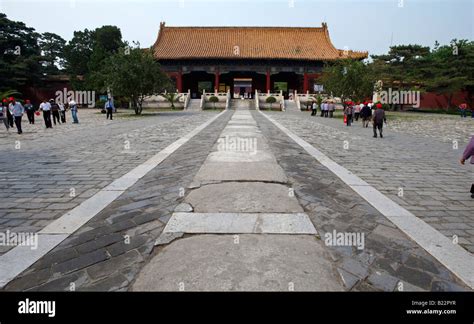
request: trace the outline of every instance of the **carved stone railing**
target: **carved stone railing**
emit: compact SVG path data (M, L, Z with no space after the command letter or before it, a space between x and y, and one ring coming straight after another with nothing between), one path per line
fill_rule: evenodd
M269 97L275 97L277 103L280 103L283 111L284 109L284 100L283 91L278 92L274 93L270 93L269 91L266 93L258 92L256 92L256 98L258 93L258 100L259 104L258 105L259 109L264 106L268 104L266 104L266 99Z
M259 110L260 105L259 102L259 96L257 88L255 91L255 99L254 97L255 102L255 106L256 110Z

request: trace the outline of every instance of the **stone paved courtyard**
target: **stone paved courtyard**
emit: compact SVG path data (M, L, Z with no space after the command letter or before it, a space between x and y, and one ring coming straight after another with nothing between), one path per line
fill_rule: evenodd
M388 112L388 127L384 126L384 138L372 139L372 128L362 129L360 121L349 128L343 124L342 120L316 117L311 118L308 113L284 114L271 113L271 116L310 143L317 147L334 160L356 174L393 200L409 210L442 233L449 237L458 236L460 245L472 253L474 249L474 199L470 198L469 190L474 178L474 174L469 165L461 166L459 161L466 143L474 129L474 119L461 119L457 116L447 116L443 119L436 115L420 116L406 120L396 119L392 122ZM458 140L458 149L453 149L453 140Z
M435 291L470 290L467 285L443 265L268 120L264 115L271 117L450 239L457 234L460 246L471 256L474 249L474 201L467 192L473 179L471 166L460 167L458 160L474 124L471 120L460 121L454 117L422 116L428 121L421 123L419 118L389 120L384 139L374 139L370 128L365 130L358 123L348 129L339 119L310 117L309 113L265 112L239 110L225 112L176 150L85 224L5 286L4 290L97 290L102 291L135 290L268 290ZM25 125L23 135L1 133L0 142L2 168L0 190L0 231L37 232L197 127L217 116L217 112L163 112L136 117L123 112L110 121L93 111L80 111L80 125L65 124L46 131L40 122L33 126ZM225 136L256 139L258 150L247 154L222 153L218 143ZM359 249L355 246L328 246L323 238L334 231L365 234L365 248ZM267 214L248 229L241 220L252 213ZM182 223L175 218L183 213L192 223ZM0 252L6 256L10 246L0 246ZM303 223L315 229L315 233L304 231ZM459 149L453 149L452 139L459 140ZM178 224L187 230L169 230ZM203 221L192 222L193 216Z
M24 125L24 134L18 135L12 129L8 135L3 128L0 132L0 162L3 167L0 172L0 231L10 230L20 232L36 232L69 210L75 207L104 187L141 163L215 114L214 112L203 112L199 115L179 112L165 112L136 117L127 112L116 114L113 121L108 120L96 110L80 110L79 115L80 124L76 125L67 120L67 124L62 124L52 129L45 129L41 118L37 118L35 125ZM11 247L0 246L0 253L3 253Z

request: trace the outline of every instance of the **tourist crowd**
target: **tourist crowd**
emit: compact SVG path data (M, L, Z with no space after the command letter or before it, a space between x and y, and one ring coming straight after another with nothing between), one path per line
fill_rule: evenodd
M27 117L29 124L35 124L35 117L38 117L42 115L44 122L46 128L53 128L53 123L56 127L57 124L66 123L66 112L70 109L73 122L73 124L78 124L78 105L73 99L64 104L62 102L51 99L48 101L44 99L39 106L35 108L30 100L26 99L23 104L12 96L10 98L2 100L0 108L0 124L2 120L8 132L10 128L16 127L18 134L22 134L22 119L25 113ZM112 120L113 116L113 111L115 108L112 101L108 99L105 104L104 108L102 112L106 114L106 118Z
M386 118L382 103L377 103L375 104L369 101L355 103L351 101L348 101L343 104L344 122L347 126L351 126L354 121L357 122L360 118L362 122L362 127L367 128L372 120L374 136L373 137L377 138L377 131L381 138L383 138L383 124L386 123ZM320 109L320 116L323 117L334 118L335 104L333 99L323 100L319 108L315 101L312 105L312 116L317 116L317 110Z
M29 124L35 124L35 117L42 115L46 128L53 128L52 124L57 125L57 124L66 123L66 111L70 110L72 115L73 123L79 123L77 115L78 104L73 100L72 100L65 104L61 102L57 102L53 99L45 100L36 108L31 104L30 100L26 99L23 104L12 97L2 100L2 104L0 108L0 120L2 120L7 130L15 126L18 134L22 134L22 119L24 114L26 113Z

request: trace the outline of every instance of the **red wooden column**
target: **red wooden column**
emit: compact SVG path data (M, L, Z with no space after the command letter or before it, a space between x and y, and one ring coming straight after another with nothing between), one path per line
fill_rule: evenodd
M220 75L220 73L218 69L217 69L215 73L215 87L214 87L217 92L219 91Z
M182 73L180 70L177 74L177 88L178 92L182 93Z
M309 79L307 73L304 73L303 88L303 92L306 93L309 89Z
M270 72L271 71L267 70L266 75L266 90L267 92L271 90L271 79Z

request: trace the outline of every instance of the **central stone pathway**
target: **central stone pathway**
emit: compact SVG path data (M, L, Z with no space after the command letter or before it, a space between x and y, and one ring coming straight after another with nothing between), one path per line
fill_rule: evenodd
M223 131L215 146L215 150L209 155L191 184L191 190L172 216L157 242L158 247L156 253L142 270L133 286L134 291L210 291L233 290L278 291L293 290L326 291L343 290L342 284L335 274L330 258L326 253L313 225L296 198L284 172L278 164L249 110L237 110Z

